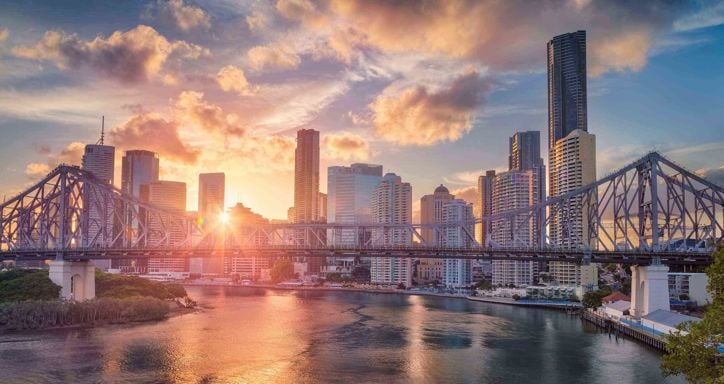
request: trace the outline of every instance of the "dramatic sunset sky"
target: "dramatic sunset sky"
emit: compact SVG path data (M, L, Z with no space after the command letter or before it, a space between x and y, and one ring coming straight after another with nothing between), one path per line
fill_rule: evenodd
M322 191L326 191L326 166L361 162L377 163L412 183L415 201L442 182L468 199L478 176L484 169L506 169L508 137L517 130L540 130L543 147L547 139L546 41L555 35L585 28L588 38L588 93L589 131L597 136L599 177L653 149L720 184L724 182L724 2L550 0L546 1L322 1L300 0L260 1L27 1L2 1L0 13L0 194L12 196L61 162L79 163L83 145L98 140L102 115L106 116L106 143L117 147L116 184L120 182L121 150L143 148L160 153L162 179L188 182L188 209L196 209L198 172L223 171L227 176L227 206L239 201L270 218L284 218L292 203L294 135L299 128L316 128L322 135Z

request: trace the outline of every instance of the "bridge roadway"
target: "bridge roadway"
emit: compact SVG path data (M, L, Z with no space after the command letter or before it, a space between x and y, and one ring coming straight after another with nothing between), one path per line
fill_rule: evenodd
M210 248L202 247L179 248L171 247L149 248L81 248L60 250L46 249L37 250L29 249L6 251L0 252L0 260L56 260L79 261L99 259L191 258L226 257L376 257L497 260L536 261L561 261L577 263L615 263L631 265L650 265L656 257L663 265L707 265L711 263L711 252L705 252L669 250L665 251L638 250L616 251L602 251L568 250L537 248L484 248L480 247L462 248L428 247L350 247L344 248L334 247L270 246L249 247Z

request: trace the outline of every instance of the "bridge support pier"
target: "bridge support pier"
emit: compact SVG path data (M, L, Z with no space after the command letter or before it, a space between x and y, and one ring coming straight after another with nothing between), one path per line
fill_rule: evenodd
M53 282L61 287L61 291L60 295L62 299L79 301L83 301L95 298L95 267L93 263L86 261L49 261L49 277Z
M632 266L631 297L631 301L630 312L632 316L639 317L644 316L656 310L661 309L668 311L670 310L668 279L669 267L664 265L650 265L648 266Z

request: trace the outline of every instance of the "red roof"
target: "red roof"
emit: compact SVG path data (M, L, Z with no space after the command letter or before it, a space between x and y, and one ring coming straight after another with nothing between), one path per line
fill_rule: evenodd
M626 301L631 301L630 297L626 295L619 291L615 292L602 298L602 302L609 303L619 301L621 300Z

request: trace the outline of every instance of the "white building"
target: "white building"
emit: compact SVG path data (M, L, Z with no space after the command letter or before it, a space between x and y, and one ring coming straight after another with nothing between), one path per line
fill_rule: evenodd
M678 332L677 326L682 323L689 321L696 323L702 320L699 318L689 316L674 312L658 309L646 315L641 318L641 325L642 325L655 333L666 334ZM682 334L687 334L688 332L683 331Z
M680 300L682 295L688 296L689 300L696 301L698 305L704 305L712 302L711 294L707 291L708 277L705 273L690 273L684 272L682 273L668 273L669 297L674 300Z
M496 174L494 183L492 203L492 214L494 215L521 208L525 208L538 202L537 198L538 194L537 187L538 179L534 169L525 171L511 171ZM515 218L512 223L508 218L492 221L490 240L494 245L502 247L526 247L539 244L539 223L537 217L530 218L525 214ZM538 272L538 266L536 262L505 260L493 260L492 281L493 285L507 286L511 284L517 287L532 285ZM514 231L514 227L518 229Z
M451 226L443 228L445 236L442 240L442 247L471 247L474 243L474 220L472 204L470 204L461 199L453 199L443 205L443 223ZM443 267L443 284L447 287L455 288L467 286L471 284L472 273L470 260L458 259L445 259Z
M372 192L372 204L373 222L381 224L410 224L412 220L412 191L410 183L402 182L401 178L393 173L387 173ZM381 284L397 284L401 283L408 287L412 285L412 267L411 258L385 257L372 257L370 272L372 283ZM372 240L374 244L382 246L403 246L412 244L412 233L403 229L388 228L384 229L378 229L374 231Z
M611 318L617 321L624 317L626 312L630 310L631 303L628 301L620 300L615 302L604 305L604 312Z
M420 201L420 216L421 224L443 224L443 208L444 204L454 199L454 195L450 194L448 188L441 184L435 189L433 194L423 196ZM421 258L417 266L417 280L424 283L436 281L442 281L443 273L443 260L436 258ZM424 228L420 231L422 237L428 245L441 245L443 234L431 228Z
M564 137L556 141L549 152L549 195L553 197L565 194L580 187L596 181L596 163L595 136L577 128ZM594 245L596 239L591 237L589 229L589 219L585 214L587 206L574 198L570 201L571 207L569 217L565 218L552 217L548 235L554 245L565 248L576 249L586 246ZM597 285L597 265L580 266L576 264L561 262L549 262L549 272L552 279L556 284L581 286L584 292L596 289Z
M86 205L88 212L88 223L83 238L83 246L87 247L92 245L97 246L112 246L113 237L113 212L115 208L112 200L104 201L100 201L97 194L91 192L86 189L84 197L84 205ZM86 145L82 159L82 169L91 173L98 181L109 185L113 185L114 179L114 169L115 147L101 144L93 144L91 145ZM111 265L110 260L94 260L94 264L103 270L108 270Z

